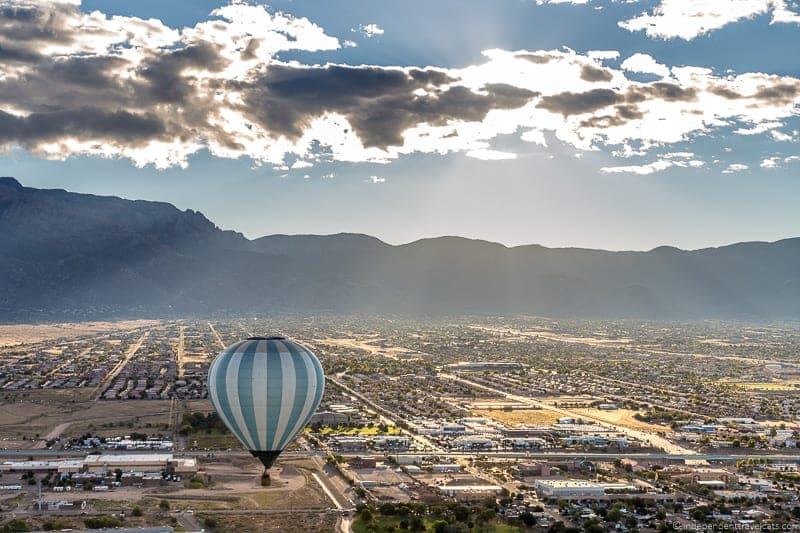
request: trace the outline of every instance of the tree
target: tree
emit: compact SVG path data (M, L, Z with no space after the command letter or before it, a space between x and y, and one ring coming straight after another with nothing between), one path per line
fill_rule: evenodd
M170 508L170 504L168 500L164 499L162 499L159 503L159 508L163 511L168 511Z
M18 533L31 531L28 525L26 521L19 519L13 519L4 525L0 531L4 533Z
M460 522L465 522L469 519L470 513L469 509L462 505L457 505L453 510L453 514L456 520Z
M432 527L434 532L437 533L445 533L447 526L449 525L447 521L439 519L432 523Z
M132 512L132 516L137 517L141 517L143 514L142 510L140 506L137 505L133 507Z
M531 527L535 525L537 520L535 516L531 513L527 511L520 513L519 518L526 527Z
M372 520L373 516L372 511L371 513L370 509L365 507L359 514L360 519L364 522L369 522Z
M604 529L596 519L591 519L584 522L583 526L583 530L587 533L603 533Z

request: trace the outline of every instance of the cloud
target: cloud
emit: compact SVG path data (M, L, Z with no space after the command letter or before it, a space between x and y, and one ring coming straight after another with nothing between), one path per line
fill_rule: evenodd
M128 158L137 165L186 166L191 155L205 149L216 157L241 158L283 169L329 161L385 163L409 153L461 153L484 159L511 158L514 154L492 150L493 139L514 134L524 141L546 146L546 134L579 150L607 150L626 158L723 129L744 134L755 130L775 136L800 105L800 80L793 77L751 73L718 75L706 68L661 66L648 56L633 56L616 69L604 63L619 56L614 51L530 50L486 50L483 61L462 68L412 67L304 63L279 59L280 52L299 50L308 52L337 50L343 44L309 20L267 11L265 7L235 3L213 11L211 19L190 27L171 29L159 21L82 12L77 5L0 2L0 149L23 148L44 157L61 159L75 155ZM657 69L670 77L647 83L629 79L625 72Z
M499 151L490 149L480 149L478 150L473 150L466 153L467 156L473 158L481 160L490 161L505 160L516 159L516 154L508 152Z
M778 168L784 165L799 161L800 161L800 156L790 156L786 157L776 156L771 156L773 157L766 158L761 161L760 166L761 168L768 169Z
M649 12L645 12L633 18L620 22L619 26L632 32L643 31L651 38L666 39L680 38L688 41L709 33L732 23L762 15L772 13L771 23L800 23L800 14L790 8L786 0L663 0Z
M702 167L706 164L700 160L694 159L694 154L686 152L664 153L660 159L650 163L638 165L632 165L608 167L601 168L601 173L629 173L641 175L647 175L663 171L669 168L675 167L684 168L697 168Z
M369 177L367 181L371 182L372 184L376 184L385 183L386 181L385 177L380 177L376 175L373 175Z
M589 3L592 0L536 0L537 5L552 4L566 4L581 5Z
M622 70L639 73L656 75L666 79L670 74L669 68L664 65L659 63L650 55L641 53L636 53L625 60L621 65Z
M371 24L359 25L358 31L364 35L369 38L384 34L384 29L374 23L369 23Z
M726 174L737 173L745 171L749 169L749 165L738 163L729 164L722 172L722 173Z

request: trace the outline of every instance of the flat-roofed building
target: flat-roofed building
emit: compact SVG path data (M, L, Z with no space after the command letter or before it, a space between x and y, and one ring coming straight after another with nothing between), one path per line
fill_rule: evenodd
M535 488L537 495L541 498L572 499L592 499L601 497L605 495L605 489L603 485L587 481L579 480L556 480L547 479L535 481Z
M458 501L467 502L483 501L487 498L499 495L503 488L496 485L445 485L437 487L441 493Z

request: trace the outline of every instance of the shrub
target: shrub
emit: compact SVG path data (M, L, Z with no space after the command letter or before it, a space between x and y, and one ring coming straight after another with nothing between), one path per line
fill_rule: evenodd
M112 516L103 515L95 517L87 517L84 522L88 529L103 529L116 528L120 527L123 523L122 519Z

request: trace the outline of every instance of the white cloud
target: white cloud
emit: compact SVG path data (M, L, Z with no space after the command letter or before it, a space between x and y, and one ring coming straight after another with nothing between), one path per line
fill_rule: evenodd
M669 39L680 38L688 41L738 21L752 18L772 12L771 23L800 23L800 14L790 9L789 4L784 0L662 0L652 11L618 23L621 27L633 32L643 31L651 38Z
M360 25L358 31L364 35L369 38L384 34L384 29L378 25L374 23L368 23L370 24Z
M769 131L773 139L780 142L788 142L793 140L798 135L795 133L790 134L775 130Z
M642 53L636 53L625 60L621 65L622 70L633 72L656 75L664 78L670 76L670 70L664 65L659 63L650 55Z
M768 158L763 159L760 164L761 168L769 169L778 168L785 164L789 164L800 161L800 156L791 156L785 157L777 156L773 156Z
M469 151L465 154L469 157L482 160L491 161L503 160L516 159L516 154L508 152L499 151L490 149L478 149Z
M721 172L725 174L737 173L745 171L749 169L749 165L738 163L734 163L728 165L726 169Z
M647 164L606 167L601 168L601 172L606 173L631 173L641 175L647 175L663 171L669 168L675 167L686 168L698 168L706 165L703 161L692 159L684 159L687 157L693 157L693 154L685 153L673 153L669 154L663 154L663 158Z
M369 177L367 181L371 182L372 184L376 184L385 183L386 181L385 177L380 177L376 175L373 175Z
M758 135L765 133L784 126L783 122L777 121L766 121L757 123L748 128L740 128L734 131L735 134L747 136Z
M587 56L591 59L601 62L607 60L615 60L619 58L621 54L617 51L605 50L595 50L587 52Z
M589 3L592 0L536 0L537 5L554 4L566 4L581 5Z

